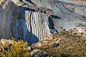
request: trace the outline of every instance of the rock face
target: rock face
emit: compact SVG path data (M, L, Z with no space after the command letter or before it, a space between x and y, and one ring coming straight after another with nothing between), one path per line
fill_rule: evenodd
M14 13L15 12L15 9L18 9L18 11L21 11L21 9L19 9L11 2L6 3L4 2L5 4L1 4L1 6L0 6L0 29L1 31L0 31L0 36L1 38L9 38L12 37L12 31L11 30L12 28L11 28L12 22L14 17L16 17L16 16L13 16ZM18 14L20 13L18 12ZM16 18L15 19L16 19Z
M1 6L0 6L0 12L1 14L0 14L0 29L1 31L0 31L0 38L7 38L8 39L11 38L12 36L19 37L19 38L24 37L22 33L23 33L23 31L24 29L23 28L24 28L24 23L26 22L24 20L25 19L24 16L22 16L22 13L24 13L24 11L17 7L17 6L15 6L12 2L3 2L4 4L1 4ZM20 33L22 31L22 33ZM22 28L20 29L20 28ZM23 25L22 25L23 24ZM21 35L22 34L22 35ZM20 35L21 35L21 36Z
M32 0L28 1L24 0L20 1L22 0L18 1L20 0L11 0L13 1L7 0L1 0L0 3L0 38L4 38L8 39L12 37L14 37L17 39L15 40L22 39L25 41L29 42L29 44L35 43L38 42L38 41L43 39L44 37L56 32L58 32L57 26L60 26L67 30L77 27L85 27L86 25L86 12L85 14L86 10L85 12L86 7L84 6L76 5L71 3L59 1L53 0Z
M30 38L32 38L30 40L35 43L36 42L39 40L40 40L44 37L51 34L50 29L48 25L50 25L49 22L48 16L43 14L36 13L27 11L24 12L26 12L25 17L26 22L28 31L30 32L28 36ZM39 38L37 41L36 38Z

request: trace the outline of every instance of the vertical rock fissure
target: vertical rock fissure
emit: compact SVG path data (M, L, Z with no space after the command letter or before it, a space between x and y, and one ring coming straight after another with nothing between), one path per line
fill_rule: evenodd
M30 43L28 44L31 44L31 40L32 34L32 27L31 23L32 19L31 21L32 17L32 11L30 14L30 20L29 18L30 22L30 28L29 39Z

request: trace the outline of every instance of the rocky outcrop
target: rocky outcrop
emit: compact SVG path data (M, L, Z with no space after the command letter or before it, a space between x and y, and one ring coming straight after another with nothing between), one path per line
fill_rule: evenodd
M28 31L30 32L28 36L30 36L28 37L32 39L29 41L35 42L33 43L37 42L36 38L40 38L37 40L42 40L42 38L46 36L51 34L49 26L48 27L49 23L48 16L43 14L36 13L27 11L24 12L26 12L25 17L26 22Z
M33 57L53 57L49 55L49 53L48 55L46 51L42 50L35 49L29 54Z
M14 18L16 20L18 17L17 17L17 14L19 14L19 12L21 12L23 10L20 9L11 2L4 2L4 4L0 4L1 6L0 6L0 12L1 14L0 14L0 29L1 31L0 31L0 38L7 38L7 39L9 38L12 37L12 30L11 29L12 29L12 23ZM15 10L17 11L18 8L18 11L20 11L17 13L16 16L14 16ZM15 18L14 17L15 17Z
M0 31L1 29L0 34L0 38L4 38L8 39L12 37L15 37L17 41L19 39L24 39L24 42L26 40L24 34L25 36L25 31L27 31L23 28L26 28L25 23L25 19L24 12L25 14L24 10L21 9L12 3L12 2L7 1L0 4L1 5L0 9L0 13L3 13L1 14L0 15L0 21L1 19L0 24Z
M25 41L29 42L29 44L36 43L40 40L42 40L44 37L56 32L58 32L57 26L59 26L67 30L77 27L85 27L86 23L86 18L85 14L86 16L85 11L86 13L85 8L86 10L85 4L84 6L76 5L74 2L74 4L72 3L59 1L53 0L32 0L28 1L24 0L20 1L22 0L18 1L20 0L11 0L13 1L7 0L3 0L3 1L1 0L0 3L0 13L3 13L1 14L0 15L0 38L4 38L8 39L12 37L14 37L17 39L15 40L23 39ZM81 11L82 10L84 11Z
M51 34L49 26L49 25L53 25L52 24L52 21L51 24L49 24L49 15L42 14L34 12L31 12L27 10L26 11L21 9L20 10L21 6L20 8L15 5L11 2L7 1L5 1L4 3L3 1L3 5L1 2L1 8L0 6L1 10L0 10L2 14L0 14L1 18L0 16L1 23L0 30L1 28L0 34L1 38L5 38L8 39L12 37L15 37L17 39L15 40L23 39L25 41L29 42L29 44L38 42L40 40L46 36ZM52 27L54 26L50 26Z
M64 29L69 30L69 29L75 28L75 27L84 27L86 23L85 22L86 21L85 14L82 14L83 13L77 12L79 10L79 11L84 12L80 10L79 9L82 9L82 7L80 5L75 5L75 4L73 4L71 5L71 3L65 3L65 2L61 2L60 0L59 2L49 1L49 0L45 1L45 0L42 0L41 1L40 0L39 1L37 0L37 1L31 0L34 4L36 4L39 10L37 12L35 12L34 13L33 12L32 13L31 12L29 13L28 11L26 11L26 16L29 16L29 18L26 17L26 23L29 24L28 27L30 32L30 28L29 27L30 27L30 23L28 23L28 19L29 19L29 22L31 21L31 26L32 26L32 33L38 37L40 40L42 39L41 36L39 36L39 35L42 35L42 37L51 34L54 31L54 32L59 29L57 29L57 26L60 26L63 27ZM45 22L45 21L43 21L43 20L46 20L47 25L45 25L46 27L42 27L45 28L45 29L47 33L42 34L44 31L41 26L44 26L44 24L43 25L41 21L38 22L37 24L35 22L37 22L38 20L42 20L42 21ZM74 7L74 12L70 8ZM76 7L79 8L78 10L76 10ZM33 39L34 37L31 38L34 43ZM50 10L50 12L48 13L48 10ZM38 34L39 33L38 31L40 31L40 34ZM71 7L67 7L67 6L71 6ZM36 29L36 33L35 33L35 29ZM39 30L42 29L41 31ZM84 9L85 7L83 7ZM42 20L42 18L44 19ZM40 24L39 22L41 22ZM37 27L36 25L38 25ZM36 28L38 28L37 30ZM43 32L41 33L41 31ZM47 34L48 32L49 34ZM51 16L48 16L51 15ZM46 29L47 26L47 29ZM40 11L40 10L42 10ZM30 15L32 15L30 16ZM42 15L42 17L41 16ZM37 20L35 21L35 20ZM49 20L47 21L47 20ZM51 24L51 23L53 23ZM48 28L50 28L48 29ZM44 35L44 34L46 34ZM74 6L73 5L74 5ZM75 7L74 6L75 6ZM41 18L40 17L41 17ZM39 25L38 24L39 24ZM35 25L35 26L34 25ZM41 26L40 25L41 25ZM43 30L43 31L42 30ZM38 34L38 35L37 35ZM41 39L40 38L41 38Z

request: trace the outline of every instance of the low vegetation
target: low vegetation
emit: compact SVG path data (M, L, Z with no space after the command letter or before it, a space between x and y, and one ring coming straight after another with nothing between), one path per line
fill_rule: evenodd
M27 51L29 50L25 49L27 47L28 43L23 41L24 40L18 40L18 42L15 42L15 41L14 37L13 40L12 40L14 44L5 44L1 46L0 47L1 56L4 57L30 57L30 52Z
M54 43L50 46L53 48L59 46L59 43Z
M72 31L74 30L68 30L70 31L59 32L61 33L56 33L51 36L51 35L46 37L46 38L41 41L43 42L39 42L36 44L32 45L33 48L41 49L47 51L47 53L55 57L86 57L86 38L82 36L85 34L81 33L79 33ZM46 42L45 39L46 39L49 38ZM40 44L41 44L41 46L37 46Z

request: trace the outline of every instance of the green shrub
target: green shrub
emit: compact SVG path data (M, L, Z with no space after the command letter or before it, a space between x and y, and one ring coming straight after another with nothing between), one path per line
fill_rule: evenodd
M69 34L69 32L67 31L65 31L65 34Z
M81 34L82 35L83 35L82 31Z
M54 33L56 34L53 34L53 39L57 38L58 37L58 33Z
M13 38L14 44L11 45L10 48L7 48L8 49L5 54L3 51L1 54L2 57L30 57L30 55L27 49L24 49L27 47L28 43L23 41L24 40L18 40L18 42L16 44L15 41ZM6 45L2 45L6 47L5 48L8 46Z
M75 36L77 33L74 33Z
M54 43L50 46L53 48L59 46L59 43Z

